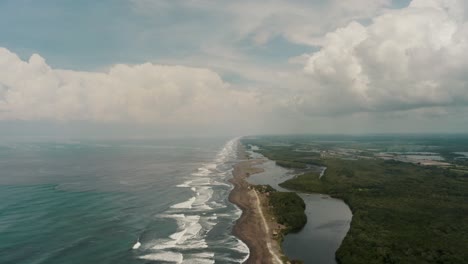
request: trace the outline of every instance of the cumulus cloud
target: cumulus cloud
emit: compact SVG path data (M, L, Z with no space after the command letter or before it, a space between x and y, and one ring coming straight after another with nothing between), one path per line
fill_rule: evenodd
M229 11L236 15L233 23L234 27L241 36L250 36L258 44L264 44L274 38L280 36L293 43L309 45L322 45L322 34L337 27L342 26L353 20L363 20L368 19L383 11L391 5L391 0L350 0L344 1L340 0L320 1L294 1L273 0L265 2L251 1L231 1Z
M169 65L147 63L135 65L117 64L105 71L93 72L63 70L50 67L41 56L36 54L25 61L6 49L0 48L0 120L61 120L92 121L98 123L120 123L133 122L176 127L212 124L221 127L228 123L249 123L260 132L291 131L311 131L317 129L317 124L334 132L336 122L347 128L355 122L358 130L368 119L370 126L377 120L395 119L399 123L404 115L410 116L405 124L411 124L418 116L425 117L460 116L468 107L468 5L463 0L414 0L404 9L391 9L391 0L308 1L296 0L240 1L178 0L130 0L135 8L130 11L145 23L136 30L131 30L137 37L127 39L136 42L127 54L137 54L140 46L162 41L173 48L166 54L154 57L142 55L143 60L163 62ZM161 46L145 50L151 53L165 51ZM274 56L286 49L284 56ZM298 55L287 60L295 51ZM304 51L309 46L311 51Z
M468 105L468 23L468 4L461 0L413 0L408 7L397 10L389 10L373 19L369 26L353 22L326 35L323 48L319 51L310 55L303 71L311 77L311 84L300 100L293 101L297 106L309 113L328 111L337 113L387 111L391 111L432 107L443 107Z
M55 69L51 68L42 57L36 54L32 55L28 61L23 61L15 54L4 48L0 48L0 120L77 120L105 122L135 122L169 124L185 123L190 124L219 122L223 120L240 118L255 105L255 96L251 93L234 89L220 78L218 74L208 69L179 66L156 65L148 63L139 65L126 65L122 64L113 66L106 72L84 72Z

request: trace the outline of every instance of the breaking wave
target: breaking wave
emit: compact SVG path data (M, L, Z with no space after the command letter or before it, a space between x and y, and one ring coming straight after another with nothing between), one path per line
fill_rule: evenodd
M226 143L224 147L219 151L212 162L204 164L188 176L183 183L177 184L178 188L186 188L192 195L188 200L175 202L162 214L155 216L159 219L170 220L176 224L176 229L166 237L158 237L141 246L141 251L140 259L172 263L212 263L216 261L224 263L242 263L249 257L249 249L244 243L231 234L232 226L241 213L240 209L228 202L227 198L232 187L227 181L232 175L232 168L237 159L237 153L238 139L236 138ZM138 240L133 249L139 249L141 244ZM216 228L215 232L210 232Z

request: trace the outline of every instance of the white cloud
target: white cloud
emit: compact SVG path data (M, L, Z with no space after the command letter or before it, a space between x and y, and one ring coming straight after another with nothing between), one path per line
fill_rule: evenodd
M0 120L67 120L136 122L166 124L198 124L222 122L244 118L249 110L256 105L255 94L244 91L237 91L224 82L218 74L208 69L179 66L153 65L149 63L138 65L113 65L108 72L83 72L54 69L49 66L42 57L36 54L32 55L28 61L23 61L15 54L4 48L0 48Z
M468 36L467 3L460 0L414 0L407 8L396 10L389 10L383 14L374 18L371 24L366 26L353 22L326 35L323 49L311 55L305 66L305 72L312 78L309 88L300 100L293 102L306 112L313 113L328 111L336 113L344 113L364 111L389 111L443 106L468 105Z
M0 47L0 120L78 120L105 123L139 122L163 127L167 126L189 128L203 123L225 128L228 123L241 126L250 121L249 127L264 133L297 131L333 131L337 128L355 125L357 132L382 119L382 131L386 120L390 119L410 125L419 118L453 116L465 113L468 105L468 63L464 61L468 56L467 4L460 0L414 0L409 7L398 10L391 9L391 0L312 0L222 1L200 0L130 0L136 9L134 21L143 21L128 39L133 45L127 49L130 57L142 51L148 52L131 61L155 61L166 64L113 65L107 71L95 72L72 71L52 68L37 54L25 62L9 51ZM166 44L147 49L148 43L161 43ZM313 46L303 54L306 45ZM287 60L295 51L299 54ZM284 38L278 41L271 41L278 37ZM409 116L405 121L401 121L405 115Z
M291 1L273 0L264 2L254 1L231 1L229 8L230 12L235 14L234 27L241 36L252 36L254 41L258 44L263 44L275 37L281 36L293 43L312 45L322 45L322 34L343 25L353 20L369 19L391 5L391 0L350 0L344 1L340 0L322 1Z

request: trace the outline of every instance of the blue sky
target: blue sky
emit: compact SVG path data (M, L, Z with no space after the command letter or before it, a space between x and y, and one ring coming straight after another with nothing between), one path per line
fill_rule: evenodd
M210 33L209 25L219 19L214 15L180 8L149 15L138 12L128 0L80 1L64 0L50 1L16 0L14 1L2 1L0 12L0 30L2 34L0 41L0 45L18 53L24 60L34 53L38 53L45 57L51 66L63 68L90 70L118 63L143 63L149 61L157 61L163 59L175 59L194 54L200 53L201 38ZM287 58L308 51L308 47L292 44L279 37L262 47L252 45L244 40L238 40L239 48L243 49L250 56L254 56L266 62ZM180 33L171 31L179 26ZM184 30L183 26L188 26L190 30Z
M202 45L206 44L205 37L223 33L226 28L213 26L226 18L221 14L217 14L207 9L196 9L177 4L146 13L136 9L135 4L128 0L105 0L99 1L83 0L79 1L67 0L48 0L44 1L24 0L1 0L0 5L0 29L2 33L0 45L14 51L24 59L36 52L45 57L50 65L56 67L74 69L94 69L117 63L141 63L169 59L176 59L200 53ZM246 36L242 39L230 39L230 44L234 45L251 57L265 63L285 62L291 57L313 51L314 47L288 41L278 35L262 45L253 45L251 39ZM407 1L394 1L394 7L407 5ZM315 5L323 5L325 1L307 1Z
M23 59L36 52L44 56L52 66L76 69L90 69L120 62L144 62L150 52L155 55L163 54L169 50L169 45L164 43L156 42L149 45L142 45L136 41L143 28L149 26L146 18L133 14L131 4L127 1L92 1L88 0L78 1L67 0L63 1L33 1L17 0L13 1L3 1L0 10L0 28L2 35L0 44L20 54ZM150 51L149 46L153 47Z
M100 1L44 0L0 0L0 97L0 125L12 131L20 124L56 124L49 127L108 127L129 125L152 131L202 131L206 125L218 133L309 132L325 133L342 132L356 133L371 132L416 132L420 131L459 132L467 129L465 114L468 103L466 78L467 64L462 59L464 55L468 12L467 4L460 0L449 1L439 0L348 0L293 1L277 0L258 1L160 0L104 0ZM233 127L232 120L243 125Z

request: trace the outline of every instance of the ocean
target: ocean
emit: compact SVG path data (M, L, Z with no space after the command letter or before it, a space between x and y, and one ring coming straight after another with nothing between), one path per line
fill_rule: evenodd
M245 244L231 234L232 227L242 212L227 200L232 187L227 180L232 177L232 167L237 161L237 139L173 139L165 140L93 141L64 141L6 142L0 143L0 264L107 263L241 263L248 258L249 251Z

